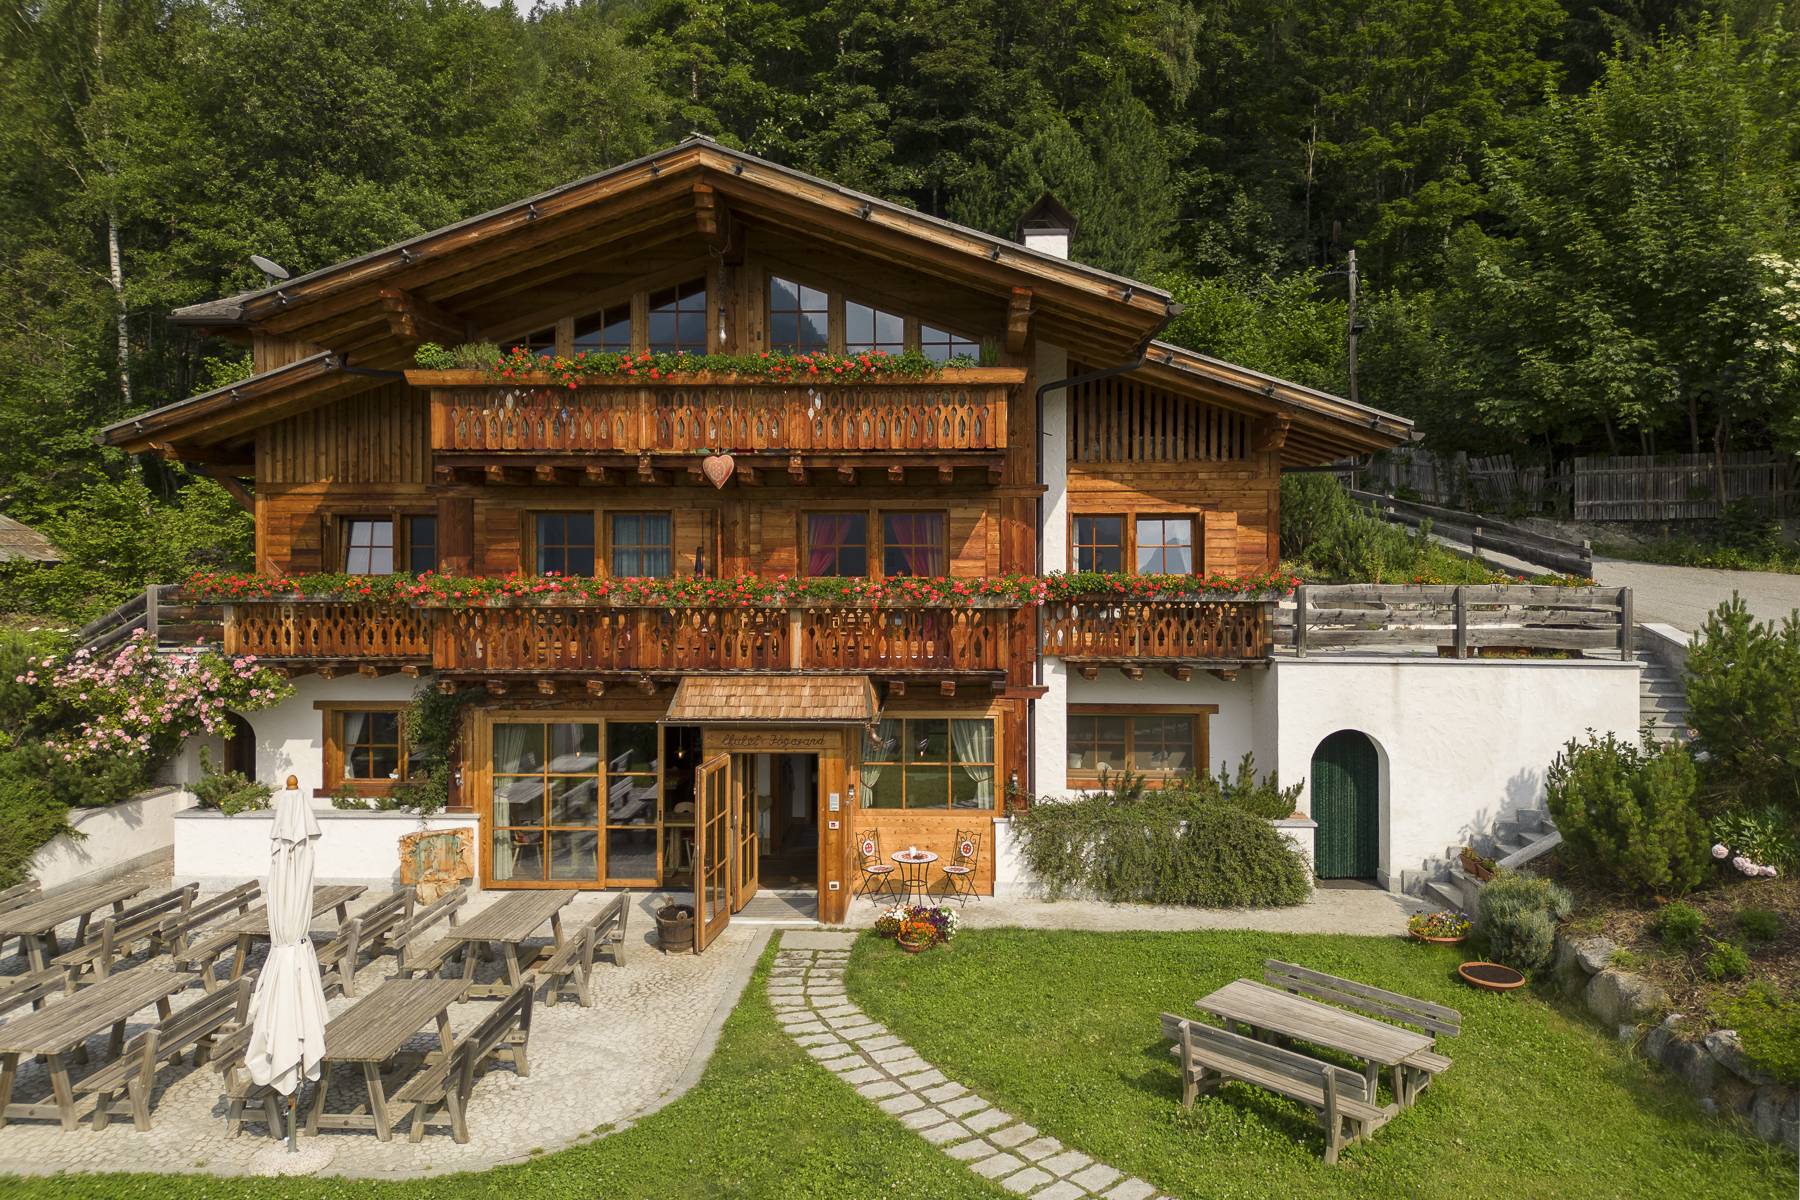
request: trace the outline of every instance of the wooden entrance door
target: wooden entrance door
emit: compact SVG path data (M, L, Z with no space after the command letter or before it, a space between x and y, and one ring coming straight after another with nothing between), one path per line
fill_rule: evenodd
M695 857L695 950L701 952L727 924L733 910L731 878L733 857L732 830L733 794L731 784L731 755L719 754L707 760L696 770Z
M749 760L751 756L739 756L734 770L733 833L732 912L740 911L759 889L759 872L760 836L755 764Z
M1345 730L1330 735L1318 745L1311 762L1312 818L1318 823L1315 838L1315 867L1318 878L1373 879L1379 868L1380 786L1379 753L1371 740L1359 731Z

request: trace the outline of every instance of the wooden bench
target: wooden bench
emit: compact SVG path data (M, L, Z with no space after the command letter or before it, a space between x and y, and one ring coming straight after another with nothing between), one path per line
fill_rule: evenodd
M27 906L42 898L41 884L35 880L29 880L0 891L0 913ZM18 952L21 958L27 955L26 938L21 937Z
M66 973L62 968L53 966L41 971L0 981L0 1014L6 1014L28 1002L34 1010L41 1008L46 998L66 991Z
M278 1094L269 1086L256 1084L251 1077L246 1061L247 1049L253 1030L247 1024L218 1041L213 1048L213 1065L223 1078L227 1103L226 1120L228 1136L235 1136L241 1130L245 1110L252 1105L262 1107L269 1137L279 1139L282 1135L282 1120ZM246 978L239 983L251 982Z
M219 985L212 968L222 954L235 948L237 941L236 934L207 928L214 922L228 916L242 916L260 897L260 882L250 881L194 904L183 914L166 919L158 935L162 944L167 946L176 965L181 969L200 971L202 985L210 991Z
M1176 1043L1170 1048L1181 1069L1183 1107L1190 1108L1199 1092L1214 1092L1223 1081L1234 1080L1287 1097L1315 1111L1325 1132L1324 1162L1335 1165L1341 1147L1351 1141L1369 1138L1388 1118L1388 1112L1377 1106L1365 1077L1359 1072L1213 1026L1164 1013L1160 1016L1164 1035Z
M362 942L362 925L360 917L352 917L342 925L333 937L315 947L315 956L320 966L322 988L328 996L335 988L347 996L354 996L354 976Z
M106 1128L114 1115L131 1117L137 1132L150 1130L150 1100L159 1066L166 1062L176 1062L190 1049L194 1051L197 1065L204 1062L215 1038L230 1026L244 1026L251 994L251 980L243 979L227 988L204 994L202 999L164 1019L132 1040L118 1059L76 1083L75 1092L98 1094L92 1120L95 1131Z
M549 956L533 967L532 984L545 987L545 1003L554 1007L563 993L571 991L582 1007L591 1007L591 978L595 957L606 952L617 967L623 963L623 947L629 910L628 896L621 894L586 921L559 947L551 947Z
M159 944L162 925L171 915L186 914L198 890L197 884L190 883L142 901L101 920L98 933L75 948L56 957L52 962L66 972L66 988L71 992L80 986L107 978L116 962L135 951L139 943L153 947Z
M1433 1038L1460 1034L1461 1014L1455 1009L1277 960L1265 960L1264 983L1290 993L1342 1007L1371 1018L1413 1026ZM1451 1059L1433 1049L1416 1052L1404 1061L1406 1096L1396 1098L1403 1104L1409 1104L1433 1079L1451 1066Z
M434 928L442 922L446 929L457 926L457 910L466 902L468 894L465 886L459 885L430 905L396 924L385 940L385 948L393 950L397 956L397 968L400 978L411 978L420 973L429 975L440 969L451 956L463 948L463 942L446 935L431 940Z
M527 1050L534 991L528 984L514 990L465 1037L458 1040L450 1054L441 1057L407 1082L391 1099L397 1107L412 1107L409 1141L421 1142L428 1124L449 1125L454 1141L462 1145L469 1140L466 1111L478 1071L491 1058L506 1058L519 1076L529 1076ZM441 1106L444 1111L443 1119L434 1119L433 1112Z

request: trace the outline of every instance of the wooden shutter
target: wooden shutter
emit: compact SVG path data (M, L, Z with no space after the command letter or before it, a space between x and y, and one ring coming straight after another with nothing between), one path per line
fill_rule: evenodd
M446 575L470 575L474 573L474 500L468 497L447 497L438 500L439 573Z
M1201 568L1203 574L1235 573L1239 568L1238 541L1238 520L1236 512L1209 511L1202 514L1203 554Z

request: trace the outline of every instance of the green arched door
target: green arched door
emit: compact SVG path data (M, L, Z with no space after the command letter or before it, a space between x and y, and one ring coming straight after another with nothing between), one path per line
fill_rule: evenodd
M1311 761L1312 818L1316 821L1315 865L1318 878L1374 878L1379 867L1379 756L1376 747L1364 733L1345 729L1329 736L1317 746Z

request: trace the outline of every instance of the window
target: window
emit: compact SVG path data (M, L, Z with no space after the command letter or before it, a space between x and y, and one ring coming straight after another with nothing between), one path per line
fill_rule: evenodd
M707 350L707 303L706 286L703 280L696 280L667 290L651 293L649 297L648 336L649 350L659 353L683 352L703 355Z
M672 573L673 554L672 543L672 519L669 513L616 513L611 518L611 545L610 574L620 577L645 577L664 578Z
M833 576L858 577L868 575L868 517L861 513L816 513L807 515L807 575L812 576Z
M883 515L883 575L890 576L941 577L947 575L946 517L942 512L920 512L916 513L889 513Z
M406 550L409 574L416 577L427 572L435 572L438 567L437 520L435 516L414 516L406 518L407 540Z
M573 347L574 352L627 351L631 349L632 337L631 311L629 303L622 303L575 319L573 329Z
M846 302L845 309L846 351L850 353L869 350L879 350L894 354L901 354L906 350L904 317L856 302Z
M1072 784L1097 783L1102 773L1135 772L1156 781L1167 781L1207 770L1206 719L1213 706L1178 711L1145 710L1129 711L1071 709L1067 721L1067 771Z
M1073 525L1075 571L1118 572L1123 570L1125 518L1119 516L1075 516Z
M342 523L343 569L347 574L366 575L393 575L395 568L394 539L394 523L392 519L359 517L347 519Z
M408 778L417 768L416 755L407 742L402 712L397 708L330 708L326 714L325 786L329 789L363 793L381 792Z
M937 362L945 362L953 358L965 357L979 359L980 344L950 332L927 325L922 325L920 331L921 349L926 356Z
M540 575L590 576L595 573L594 517L591 512L535 513L536 573Z
M828 345L828 296L823 291L771 275L769 283L770 348L805 353L824 350Z
M1136 519L1136 569L1139 574L1191 574L1194 567L1193 520L1185 517L1151 517L1141 516Z
M659 728L654 722L630 723L609 721L606 726L606 872L610 880L637 880L654 885L658 877L659 761Z
M556 328L551 326L527 334L517 340L514 346L522 348L540 357L554 357L556 353Z
M866 808L955 809L993 810L996 755L993 722L985 719L907 718L881 720L865 751L861 773L862 805Z
M491 876L497 882L564 880L599 882L599 796L603 777L599 758L600 726L596 722L514 723L495 723L492 734Z

